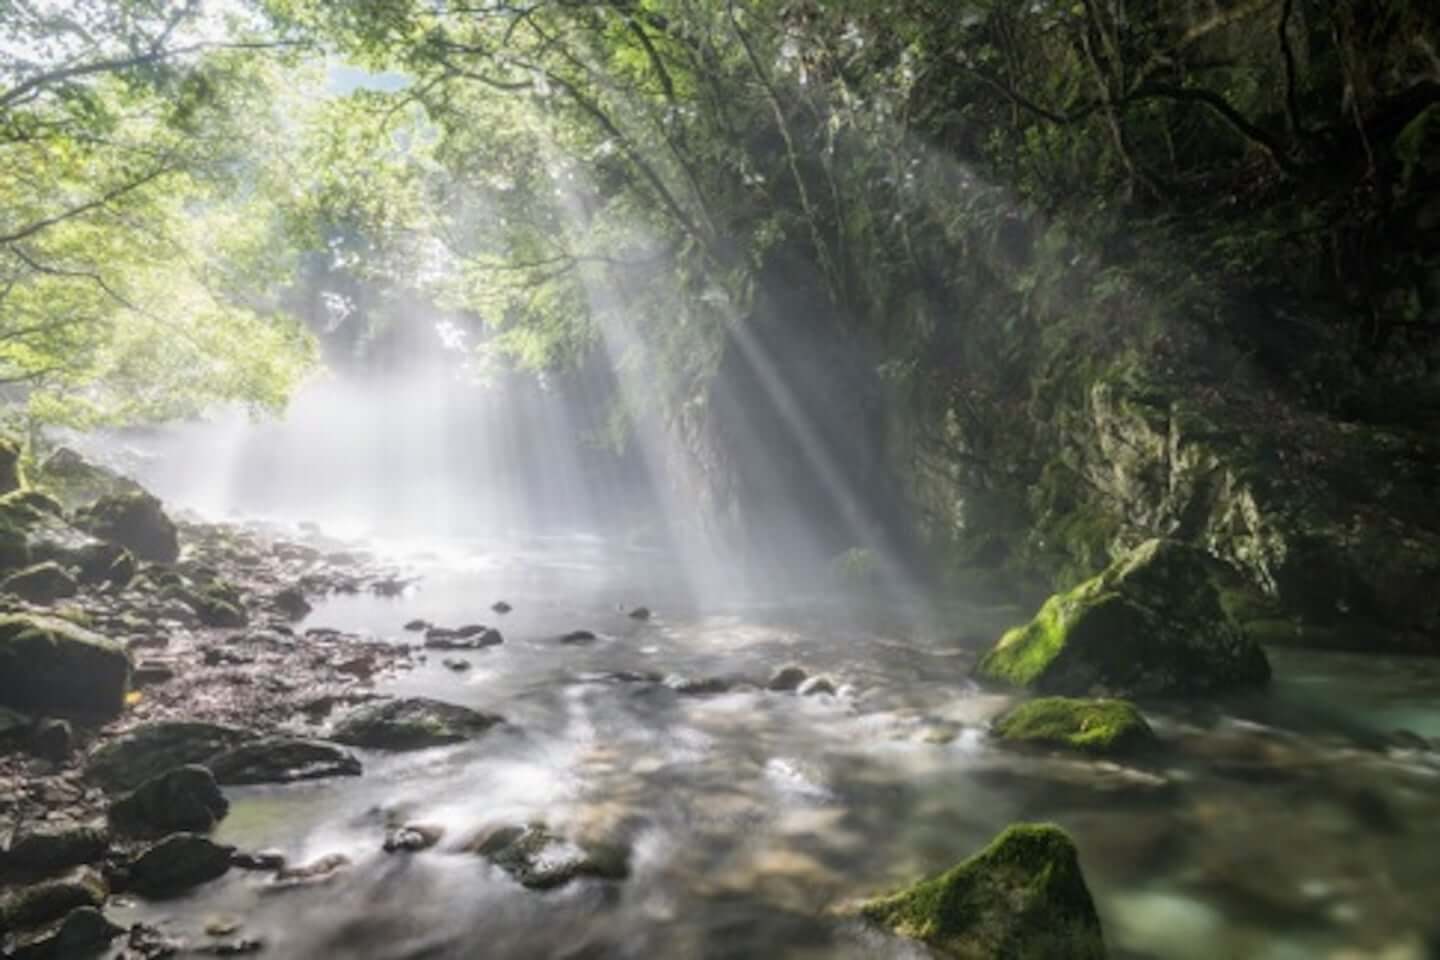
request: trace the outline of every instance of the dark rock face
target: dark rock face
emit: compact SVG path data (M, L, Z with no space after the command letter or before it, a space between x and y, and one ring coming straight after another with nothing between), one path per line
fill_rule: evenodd
M969 960L984 958L1069 958L1073 960L1103 960L1106 954L1099 920L1072 841L1060 828L1050 825L1015 824L1005 830L987 848L948 871L889 896L871 900L860 907L861 916L935 948L944 956Z
M77 591L77 580L55 561L45 561L20 570L8 576L0 584L0 590L14 595L31 603L48 606L63 598L74 596Z
M336 742L364 748L391 750L408 750L459 742L479 735L504 721L501 717L426 698L406 698L366 705L350 713L336 725L332 737Z
M0 704L30 711L68 716L109 716L121 711L129 686L130 656L116 643L62 620L22 614L0 616Z
M225 785L272 783L285 783L338 776L359 776L363 770L360 761L350 752L322 741L280 737L269 737L240 744L204 762L218 782Z
M139 491L103 496L89 507L76 513L77 525L103 540L119 544L143 561L166 564L174 563L179 557L178 531L175 525L165 513L160 501L148 493Z
M1007 632L976 669L981 678L1056 694L1083 695L1095 691L1126 696L1198 694L1265 684L1270 676L1269 664L1261 648L1247 637L1221 606L1203 552L1175 541L1152 540L1137 548L1096 577L1063 594L1050 598L1030 624Z
M146 896L159 897L174 895L219 877L229 870L234 848L214 843L206 838L193 833L176 833L168 836L142 851L130 865L129 871L132 882L137 890Z
M616 880L624 879L629 873L628 858L624 849L607 847L586 848L553 834L544 825L533 824L526 826L500 827L470 843L468 850L484 857L502 869L525 887L541 890L553 889L581 877Z
M208 832L227 814L229 806L210 770L198 765L187 765L172 769L146 781L130 793L116 800L110 811L112 820L125 828L159 832L181 831Z
M90 756L85 771L88 778L108 790L129 790L174 768L192 764L200 764L244 742L254 739L254 734L240 728L199 722L160 722L142 726L109 742Z

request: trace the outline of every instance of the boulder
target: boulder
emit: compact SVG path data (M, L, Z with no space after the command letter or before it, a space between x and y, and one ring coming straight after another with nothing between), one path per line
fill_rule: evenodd
M107 716L121 712L129 686L130 658L121 645L63 620L26 614L0 615L0 704L23 710L60 715Z
M1028 701L1018 705L997 718L992 726L992 733L1000 740L1011 743L1068 748L1091 754L1120 754L1134 752L1154 744L1156 739L1150 727L1134 704L1124 700L1048 697Z
M106 495L76 514L77 525L103 540L123 545L142 561L168 564L177 561L179 554L178 530L165 512L160 501L148 493L138 491L127 493Z
M192 833L174 833L144 849L130 865L129 876L136 890L147 896L162 897L177 894L223 875L230 867L234 847L217 844L202 836Z
M9 437L0 437L0 494L8 493L21 488L24 484L21 468L22 448L17 441Z
M1080 868L1074 844L1063 830L1053 825L1015 824L1005 830L985 849L946 872L891 895L865 902L859 909L861 917L931 946L943 956L973 960L984 958L1068 958L1072 960L1104 960L1105 950L1099 918Z
M492 830L473 841L466 849L486 858L527 888L545 890L556 888L580 877L616 880L623 879L629 875L628 857L622 848L600 847L586 848L553 834L542 823L524 826L508 826Z
M15 960L73 960L86 957L98 957L105 952L111 941L125 932L125 928L113 923L95 906L82 906L69 911L59 923L20 937L8 955Z
M189 608L203 626L221 628L234 628L246 626L248 620L239 593L233 586L217 579L195 585L171 584L163 588L162 594L164 598L182 603Z
M50 717L39 720L34 726L30 735L29 750L35 756L57 763L62 763L68 760L75 746L75 735L72 725L67 720Z
M109 893L108 885L99 873L89 868L80 868L67 874L15 889L0 899L0 929L34 927L55 921L77 907L101 907Z
M283 737L268 737L240 744L207 760L205 764L222 785L236 785L270 783L285 783L339 776L359 776L362 771L361 763L353 754L332 744L321 741Z
M29 566L7 576L0 584L0 589L30 603L48 606L63 598L74 596L78 588L75 578L55 561L46 561Z
M104 496L140 492L138 484L116 472L87 460L83 455L68 447L59 447L40 463L34 479L47 489L52 491L69 506L74 507L90 503Z
M296 587L287 587L277 592L271 599L271 606L283 616L290 620L300 620L310 613L312 608L303 591Z
M787 692L794 691L807 680L808 675L804 669L794 665L781 668L767 681L765 688L770 691L779 692Z
M332 739L340 743L365 748L392 750L416 749L458 742L480 735L495 725L505 722L502 717L426 698L404 698L365 705L345 716L335 727Z
M174 768L147 780L130 793L116 800L111 806L110 816L117 825L129 829L162 833L174 831L208 832L228 813L229 805L219 788L214 775L205 767L193 764Z
M1222 607L1203 551L1178 542L1158 539L1146 542L1097 576L1064 593L1052 596L1028 625L1009 630L976 667L979 678L1053 694L1084 695L1096 690L1120 696L1187 695L1264 685L1271 673L1264 651L1248 637Z
M177 767L202 763L242 743L255 738L255 734L237 727L199 722L178 722L168 721L144 725L115 738L91 754L85 768L86 777L111 792L133 790L144 782Z
M443 838L444 830L443 826L428 824L406 824L387 831L382 847L385 853L410 852L420 852L436 845Z
M110 836L103 822L85 823L63 820L47 820L24 824L0 853L0 863L6 870L29 874L45 874L98 861L103 858L109 846Z

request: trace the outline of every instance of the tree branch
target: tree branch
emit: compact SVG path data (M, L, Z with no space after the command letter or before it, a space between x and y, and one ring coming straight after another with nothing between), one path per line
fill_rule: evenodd
M7 235L0 235L0 245L10 245L26 239L54 225L96 209L104 207L120 197L132 192L170 172L174 172L174 168L167 165L158 168L139 178L110 191L100 197L59 214L34 222Z

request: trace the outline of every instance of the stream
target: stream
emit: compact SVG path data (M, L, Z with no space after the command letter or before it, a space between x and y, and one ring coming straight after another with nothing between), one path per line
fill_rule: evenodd
M194 935L218 918L235 917L271 958L875 958L926 957L924 948L842 919L834 908L953 865L1014 820L1054 820L1075 837L1113 958L1421 959L1439 955L1440 756L1405 746L1394 730L1440 737L1440 661L1271 650L1276 680L1267 693L1197 704L1142 704L1164 748L1135 767L995 748L983 734L987 720L1012 701L969 682L973 653L952 639L913 627L879 625L840 604L809 597L786 603L689 602L680 571L662 555L579 536L524 541L374 545L422 576L401 596L338 595L318 604L301 627L324 626L416 643L403 625L415 617L446 625L481 621L501 628L504 645L429 657L379 688L383 693L428 696L505 715L508 726L461 745L402 754L365 753L362 778L227 790L233 806L215 838L245 849L278 848L295 864L339 852L355 864L325 885L273 892L259 875L235 871L174 901L126 903L116 916ZM487 825L542 821L566 835L622 838L630 853L630 876L622 882L580 879L552 892L528 890L462 845ZM790 663L832 679L837 693L802 696L745 685L700 697L616 673L763 681ZM446 828L437 848L414 854L383 854L384 810ZM993 636L1015 610L962 610L974 632ZM582 627L599 635L587 645L560 645L556 636ZM655 610L647 622L626 615L639 603ZM503 617L489 611L502 598L515 608ZM441 663L456 656L471 664L461 672Z

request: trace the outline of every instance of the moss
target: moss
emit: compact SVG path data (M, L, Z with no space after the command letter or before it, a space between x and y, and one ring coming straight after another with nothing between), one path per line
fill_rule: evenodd
M1029 701L1015 707L997 719L993 726L994 735L1006 741L1061 746L1097 754L1114 754L1134 751L1154 742L1153 732L1138 709L1129 701L1108 699L1079 699L1049 697Z
M864 903L860 915L962 960L1011 957L1015 960L1046 960L1057 957L1091 960L1105 955L1099 920L1082 874L1074 844L1061 828L1048 824L1012 824L984 849L946 872L894 894Z

